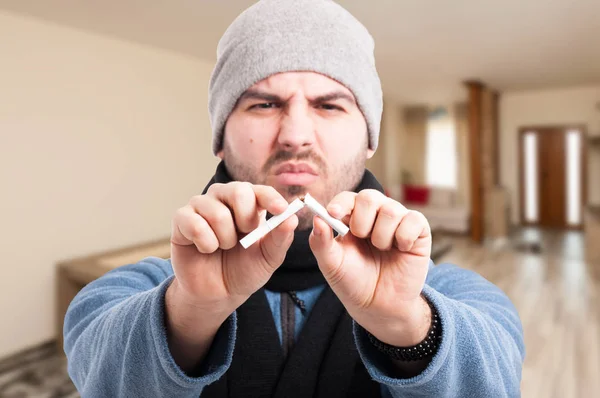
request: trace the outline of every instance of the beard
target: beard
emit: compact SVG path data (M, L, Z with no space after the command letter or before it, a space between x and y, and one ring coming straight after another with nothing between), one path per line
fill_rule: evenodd
M223 158L227 171L234 180L249 182L256 185L271 185L268 180L272 173L273 168L284 162L295 161L305 161L314 165L319 175L318 181L310 186L299 186L291 185L283 187L275 187L282 196L289 202L296 198L309 193L325 207L339 193L345 191L352 191L360 182L364 173L367 158L366 149L367 142L363 148L346 162L338 166L328 166L324 159L312 151L297 153L280 150L271 155L261 168L244 162L243 157L234 155L226 141L223 148ZM313 213L309 209L305 208L297 213L299 221L298 229L305 230L312 228L313 220Z

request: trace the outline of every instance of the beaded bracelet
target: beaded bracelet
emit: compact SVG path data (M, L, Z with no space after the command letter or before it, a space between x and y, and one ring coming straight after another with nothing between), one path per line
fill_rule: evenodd
M393 359L403 361L414 361L426 359L434 356L438 349L441 343L441 339L442 335L441 330L441 325L438 314L434 306L432 305L426 300L432 310L431 325L428 331L427 336L423 341L416 345L411 347L400 347L387 344L378 339L369 332L365 330L371 343L380 351Z

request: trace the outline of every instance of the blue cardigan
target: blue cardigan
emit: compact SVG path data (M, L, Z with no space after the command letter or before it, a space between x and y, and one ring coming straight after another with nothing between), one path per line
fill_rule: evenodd
M116 269L84 287L70 304L64 323L64 339L70 377L83 397L199 397L204 386L216 380L226 372L231 362L236 336L236 313L229 317L215 338L210 356L206 358L206 373L198 377L189 377L176 365L169 351L163 319L165 292L174 275L170 260L151 257ZM427 368L418 376L408 379L396 379L385 373L384 367L377 363L377 355L355 325L355 340L360 356L373 379L381 384L383 397L519 397L522 368L525 352L522 327L517 311L505 294L498 288L474 272L449 264L435 265L431 262L423 292L438 310L443 329L442 344ZM298 292L299 297L307 302L307 316L296 310L296 337L324 286ZM277 328L281 336L279 293L266 292Z

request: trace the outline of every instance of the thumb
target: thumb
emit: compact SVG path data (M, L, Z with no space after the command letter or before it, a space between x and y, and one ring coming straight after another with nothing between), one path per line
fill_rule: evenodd
M294 232L298 224L298 219L296 215L293 215L286 220L263 238L260 242L260 252L267 267L273 273L283 262L288 250L292 243L294 238Z
M338 282L331 279L335 279L335 275L339 275L339 269L342 263L343 257L343 249L340 243L334 239L331 227L316 215L313 220L313 230L309 239L309 243L312 251L316 258L322 273L329 282Z

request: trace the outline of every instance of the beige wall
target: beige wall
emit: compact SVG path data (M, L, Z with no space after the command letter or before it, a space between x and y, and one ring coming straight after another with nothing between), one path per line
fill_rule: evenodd
M401 118L400 111L401 107L397 102L385 98L378 150L373 157L367 161L367 167L389 191L392 197L398 198L400 187L402 166L403 160L401 154L402 142L404 131L404 126Z
M210 151L210 129L207 113L207 86L211 65L160 50L101 37L35 20L0 12L0 177L2 193L0 199L2 278L0 293L0 357L54 337L54 264L59 260L169 235L172 213L193 195L199 193L212 174L217 163Z
M532 125L543 125L585 123L588 127L588 134L600 134L600 113L595 106L600 100L600 85L590 86L538 91L516 92L504 92L500 97L501 182L508 189L511 196L512 221L517 223L519 219L518 164L518 129L523 126ZM600 204L600 151L596 150L589 151L588 176L588 199L590 203Z
M403 121L405 129L402 153L404 171L408 172L411 179L410 184L422 185L426 183L426 146L427 128L428 108L425 106L411 106L404 108L403 114Z

